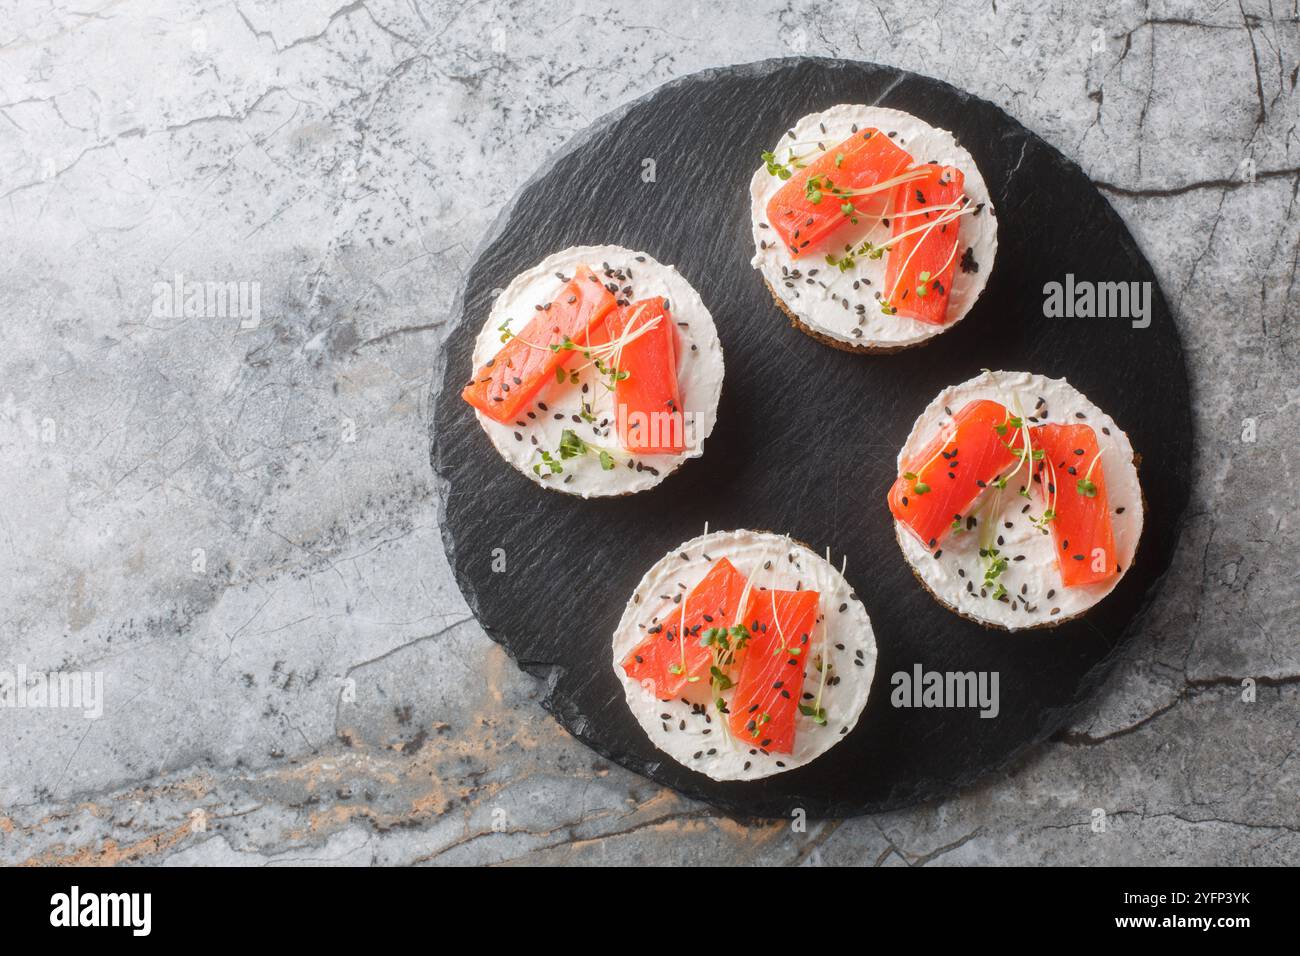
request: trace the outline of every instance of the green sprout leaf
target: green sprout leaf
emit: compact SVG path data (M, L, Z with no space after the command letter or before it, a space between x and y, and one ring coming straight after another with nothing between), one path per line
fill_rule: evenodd
M824 726L827 722L825 709L821 707L817 707L807 704L799 704L799 712L805 716L811 717L818 725Z

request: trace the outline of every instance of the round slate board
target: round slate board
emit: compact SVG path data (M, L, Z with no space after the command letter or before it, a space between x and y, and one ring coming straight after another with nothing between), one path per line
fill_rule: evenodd
M811 816L844 816L887 809L950 793L1052 733L1099 680L1114 649L1133 627L1171 558L1187 498L1192 435L1187 379L1179 336L1150 268L1117 215L1078 168L995 106L931 78L867 63L804 58L712 70L675 81L599 121L547 163L503 213L467 278L438 376L432 431L443 540L459 586L484 629L528 671L549 680L545 705L568 730L602 755L683 793L745 816L785 816L797 806ZM1145 463L1140 472L1149 510L1136 561L1115 591L1083 618L1053 630L1012 633L984 629L943 609L918 584L899 552L885 500L899 450L917 416L942 388L977 374L982 367L1032 371L1067 379L1125 427ZM871 699L855 730L813 764L760 781L716 783L657 752L634 719L611 665L611 636L626 600L645 571L664 553L701 531L706 521L716 530L746 527L781 532L848 559L848 576L872 618L880 652ZM603 242L639 249L679 268L712 310L725 351L726 375L717 425L702 458L689 461L652 491L625 498L586 501L540 488L508 467L492 447L458 392L471 373L471 349L497 289L553 251ZM966 321L922 347L883 356L849 354L823 346L788 325L750 265L748 182L764 151L800 116L844 101L903 109L952 132L976 157L999 216L999 251L990 284ZM901 709L890 705L890 675L918 664L929 670L999 672L1000 714L983 720L975 709ZM1042 314L1045 282L1078 280L1152 282L1150 327L1135 330L1127 319L1048 319ZM496 548L505 549L506 574L492 571ZM643 179L644 160L654 159L654 182Z

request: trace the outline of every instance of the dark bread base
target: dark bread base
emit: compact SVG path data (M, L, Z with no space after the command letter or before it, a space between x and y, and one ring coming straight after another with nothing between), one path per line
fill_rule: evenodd
M804 323L780 296L765 277L764 283L779 309L786 315L792 326L821 343L844 352L864 354L889 354L921 346L928 343L930 339L908 345L893 346L857 345L839 340L816 330Z

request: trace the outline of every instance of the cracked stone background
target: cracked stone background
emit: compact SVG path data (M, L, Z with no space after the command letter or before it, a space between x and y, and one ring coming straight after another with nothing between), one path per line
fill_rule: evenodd
M1297 515L1300 332L1297 328L1300 16L1295 2L1139 3L705 3L307 2L94 0L77 5L0 0L0 670L103 672L105 705L98 721L69 710L0 709L0 861L7 863L660 863L1300 863ZM545 688L520 673L470 618L443 559L428 461L427 394L455 292L493 218L542 157L606 111L696 69L800 52L868 59L938 76L996 103L1083 166L1125 219L1156 270L1183 333L1195 400L1197 460L1157 465L1192 469L1194 487L1184 535L1163 591L1105 687L1063 732L994 778L948 802L835 823L743 825L608 764L566 736L537 704ZM154 282L185 279L260 283L262 321L154 315ZM1242 701L1242 679L1258 682L1255 702ZM1091 828L1095 807L1107 811L1106 833Z

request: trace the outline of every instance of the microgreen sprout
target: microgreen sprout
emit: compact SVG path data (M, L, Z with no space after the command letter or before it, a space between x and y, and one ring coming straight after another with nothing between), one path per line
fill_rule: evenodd
M824 196L828 195L840 201L840 211L853 224L857 224L859 212L852 200L854 197L872 195L929 174L922 170L913 170L896 177L858 189L850 189L837 186L829 177L821 175L811 175L805 183L805 199L811 204L816 205L820 204ZM842 164L843 155L838 153L836 161L837 168Z
M825 708L807 704L800 704L798 708L800 713L813 719L818 725L825 726L827 722Z
M735 686L728 672L734 661L736 655L748 644L751 635L747 627L741 622L729 628L715 627L705 631L700 640L701 646L712 648L712 661L709 669L711 690L714 704L720 714L728 714L729 710L721 693Z
M713 627L704 632L699 641L700 645L711 649L710 683L714 705L720 714L730 713L721 692L730 689L733 685L729 672L737 653L744 649L751 637L750 631L743 621L744 610L748 605L748 599L752 588L754 571L750 573L742 590L733 624L729 627ZM723 735L729 734L728 723L724 719L721 723ZM682 601L682 629L685 629L685 606L687 602ZM685 659L683 650L683 664Z
M781 625L775 602L775 592L771 591L771 597L772 617L778 633L778 645L773 651L773 656L787 652L787 643L785 635Z
M822 187L824 183L828 190L832 187L831 181L825 177L813 175L809 177L805 183L805 199L810 203L817 206L822 200L823 196Z
M828 265L835 267L841 272L846 272L854 267L858 258L864 257L870 259L877 260L883 257L886 251L886 245L878 246L867 240L863 240L857 247L846 246L844 255L840 257L827 254L825 260Z
M1017 460L1016 467L1007 475L998 477L994 484L998 490L1005 489L1010 479L1018 475L1022 467L1026 469L1027 473L1032 473L1032 466L1027 463L1042 458L1042 451L1033 449L1031 432L1022 415L1013 413L1009 409L1003 422L993 427L999 436L1004 436L1013 430L1018 431L1022 444L1017 446L1014 438L1003 443L1015 456ZM1023 497L1028 497L1028 484L1021 487L1018 493ZM1019 399L1017 395L1012 402L1019 409Z
M543 346L510 333L503 322L503 341L513 337L529 348L554 354L578 351L583 358L589 360L584 364L570 369L562 365L556 368L556 382L561 384L567 381L577 385L581 371L594 366L601 375L606 388L612 391L618 382L628 379L629 373L618 368L623 349L629 344L658 327L662 317L657 316L638 326L637 321L646 306L642 305L634 311L618 338L601 345L594 346L574 342L569 335L563 335L559 341Z
M928 271L923 271L918 274L918 284L915 288L915 294L919 297L924 297L928 294L929 288L928 284L932 274Z
M822 176L814 176L809 178L809 182L815 180L819 181L815 188L819 189L838 199L847 199L858 196L871 195L889 190L899 184L926 177L929 173L924 170L911 170L900 175L862 188L854 189L849 189L836 186L829 178Z
M1097 493L1097 486L1091 479L1092 472L1101 456L1100 450L1090 464L1084 476L1077 481L1076 486L1078 493L1090 498L1096 497Z
M562 460L566 460L586 454L588 450L586 443L571 429L565 429L562 433L558 451Z
M912 472L905 472L903 476L905 480L913 482L911 493L917 495L923 495L931 490L929 485L923 482L919 481L917 474ZM923 471L935 458L933 458L922 467Z
M1033 520L1033 524L1044 534L1048 534L1047 524L1056 518L1056 504L1058 491L1056 483L1055 467L1049 457L1046 461L1049 478L1046 493L1048 500L1048 506L1039 518ZM1041 466L1040 468L1040 481L1041 479Z
M928 484L919 480L919 473L924 473L926 469L942 455L946 454L952 442L952 435L945 442L941 443L934 455L918 468L916 472L905 471L902 478L913 483L911 493L917 495L923 495L932 490Z
M774 152L766 151L761 154L761 157L764 162L768 173L781 179L786 180L790 179L792 175L792 171L789 166L778 161Z
M989 560L984 572L984 586L992 586L1006 569L1009 563L1006 557L1001 555L1000 550L994 546L980 549L980 556ZM992 596L997 599L1006 593L1004 588L1000 594L996 593Z
M892 236L884 245L888 247L915 233L921 233L921 239L914 244L899 268L894 286L884 297L884 301L892 301L898 291L898 285L905 273L911 259L924 244L926 239L932 231L973 212L969 197L963 196L956 201L943 208L943 212L935 219ZM960 243L955 242L948 258L934 274L942 275L952 262ZM921 281L927 282L928 278Z
M549 474L553 475L558 474L563 472L563 467L555 457L549 452L544 450L540 452L542 461L532 466L535 473L540 476L543 468L549 469Z
M828 672L831 668L827 656L827 634L823 624L821 651L814 664L819 672L819 684L817 694L811 704L799 704L799 710L802 715L811 717L815 723L821 726L826 726L826 710L822 705L822 698L826 685Z
M999 476L990 483L994 490L985 507L979 551L980 557L986 560L984 575L984 587L991 587L1009 564L992 541L1002 494L1009 482L1023 468L1032 473L1032 465L1027 464L1034 459L1031 433L1022 415L1013 413L1009 408L1003 422L992 427L999 436L1006 436L1014 430L1019 432L1023 445L1014 445L1015 438L1002 442L1016 457L1016 466L1009 474ZM1005 589L1000 584L993 596L996 600L1005 595ZM1028 482L1019 489L1020 496L1028 497ZM1019 409L1018 397L1011 402Z
M533 472L541 477L544 468L552 475L562 473L564 468L560 463L592 453L597 454L602 469L607 471L615 468L616 460L608 450L583 440L571 429L565 429L562 433L559 445L555 453L544 450L539 451L541 461L533 465Z
M859 259L879 260L895 245L901 240L919 232L927 232L936 226L941 227L961 216L973 213L974 207L970 206L968 197L963 196L959 201L943 206L935 206L903 213L890 213L892 219L900 219L923 212L934 212L938 214L938 218L876 243L865 239L856 246L845 245L843 255L826 254L825 263L845 273L855 268ZM918 276L920 283L914 291L918 297L925 297L935 287L933 280L948 267L946 261L943 268L935 272L925 272ZM890 303L897 290L897 287L879 300L881 313L888 315L896 315L899 309ZM950 262L957 248L956 244L949 258Z
M768 173L784 181L790 179L794 170L801 169L807 165L803 161L806 156L797 155L792 148L787 150L787 157L784 163L780 161L775 152L769 151L762 152L761 157Z

